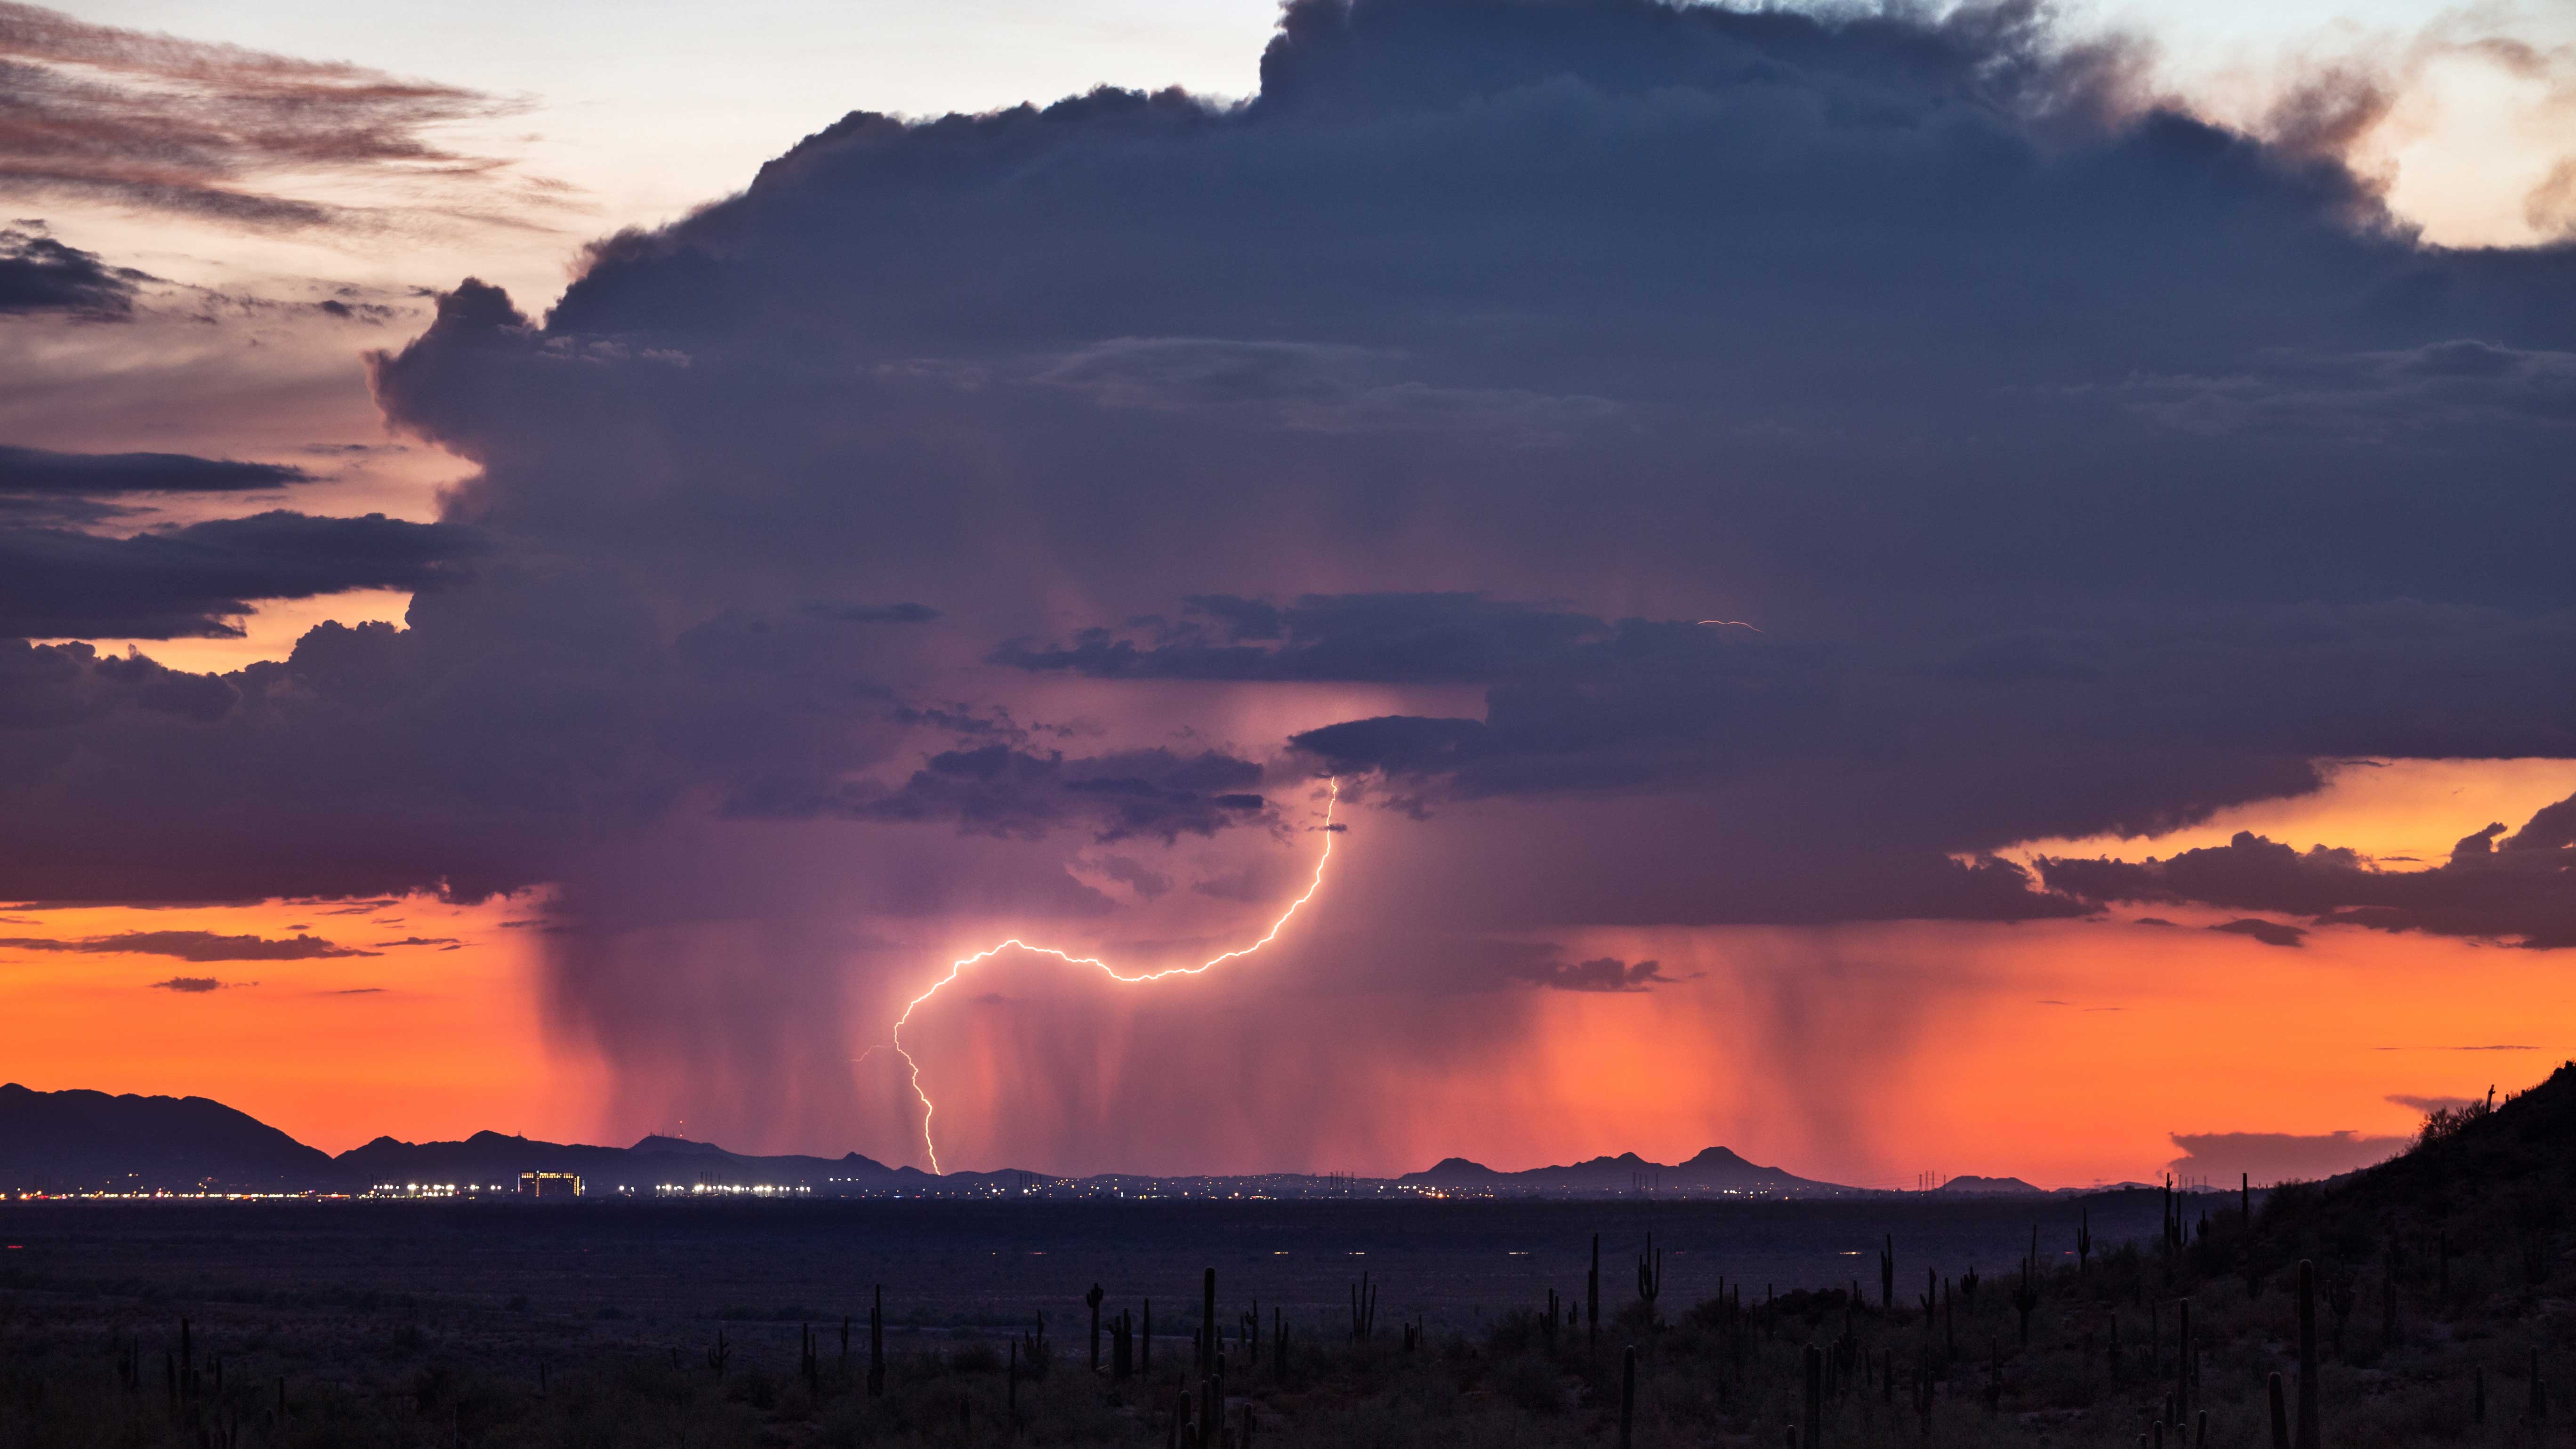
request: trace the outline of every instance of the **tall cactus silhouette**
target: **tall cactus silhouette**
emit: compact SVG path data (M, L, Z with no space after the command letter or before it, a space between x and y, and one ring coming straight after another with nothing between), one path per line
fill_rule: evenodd
M1654 1248L1652 1234L1648 1233L1645 1249L1637 1259L1636 1271L1639 1299L1645 1304L1647 1323L1651 1328L1656 1322L1656 1302L1660 1295L1662 1274L1662 1253Z
M1101 1328L1100 1310L1105 1294L1101 1285L1095 1282L1083 1297L1089 1312L1089 1371L1096 1376L1100 1370Z
M2032 1244L2030 1254L2024 1258L2019 1282L2012 1297L2012 1303L2018 1314L2021 1346L2026 1349L2029 1345L2031 1316L2040 1302L2035 1276L2039 1229L2035 1224L2032 1231Z
M1591 1260L1587 1283L1586 1317L1588 1354L1596 1350L1599 1315L1600 1240L1597 1232L1591 1238Z
M885 1388L884 1321L881 1284L875 1286L869 1321L870 1343L870 1356L867 1383L868 1397L882 1397Z
M2080 1208L2076 1242L2079 1261L2079 1279L2089 1274L2089 1258L2093 1243L2089 1227L2089 1208Z
M1215 1313L1216 1293L1216 1275L1213 1266L1204 1269L1202 1302L1201 1327L1198 1337L1198 1370L1203 1379L1213 1375L1218 1351Z
M1893 1289L1895 1277L1895 1265L1891 1233L1885 1236L1880 1258L1880 1277L1882 1289L1882 1312L1893 1314Z

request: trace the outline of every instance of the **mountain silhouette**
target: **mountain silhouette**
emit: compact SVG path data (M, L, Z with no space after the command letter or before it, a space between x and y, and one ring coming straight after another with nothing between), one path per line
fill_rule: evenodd
M332 1158L237 1110L203 1097L116 1095L77 1089L42 1093L11 1082L0 1086L0 1189L62 1191L183 1189L298 1190L337 1179Z
M2045 1195L2046 1191L2016 1177L1994 1177L1966 1174L1945 1179L1935 1191L1941 1194L1956 1196L1998 1196Z
M1632 1152L1569 1164L1506 1172L1454 1156L1431 1167L1396 1179L1400 1185L1541 1193L1627 1192L1641 1186L1666 1190L1780 1193L1843 1191L1837 1185L1798 1177L1783 1170L1754 1164L1724 1146L1711 1146L1683 1163L1667 1165L1647 1160Z
M930 1175L910 1166L892 1167L854 1152L838 1157L738 1154L714 1144L660 1134L645 1135L629 1147L554 1142L486 1130L459 1141L413 1143L383 1135L334 1158L228 1106L203 1098L115 1096L93 1091L38 1092L13 1084L0 1088L0 1190L77 1191L211 1188L286 1191L362 1191L381 1186L511 1187L525 1171L580 1174L590 1195L720 1186L806 1187L819 1194L893 1189L1008 1190L1030 1183L1140 1192L1171 1182L1226 1182L1288 1192L1346 1190L1348 1184L1292 1173L1209 1177L1111 1174L1078 1179L1008 1170ZM1668 1191L1815 1194L1853 1191L1750 1162L1721 1145L1674 1165L1628 1153L1508 1173L1456 1156L1396 1180L1399 1185L1541 1195L1623 1194L1644 1186Z

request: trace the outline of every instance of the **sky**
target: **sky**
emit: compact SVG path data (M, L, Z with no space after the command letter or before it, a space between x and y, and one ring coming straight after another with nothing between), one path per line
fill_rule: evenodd
M1921 1172L2037 1181L2319 1175L2384 1154L2431 1105L2533 1081L2576 1050L2576 601L2564 457L2576 423L2576 23L2560 10L2331 4L1674 8L1641 0L0 8L0 1061L26 1085L213 1095L332 1151L389 1134L631 1138L1046 1170L1399 1172L1462 1154L1504 1168L1720 1144L1813 1177L1910 1186Z

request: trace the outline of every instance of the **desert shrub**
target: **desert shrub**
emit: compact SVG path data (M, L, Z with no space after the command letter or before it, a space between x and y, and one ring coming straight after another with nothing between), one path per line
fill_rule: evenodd
M1544 1416L1561 1414L1566 1409L1567 1389L1557 1365L1537 1353L1521 1352L1498 1360L1491 1365L1484 1382L1499 1396L1528 1413Z

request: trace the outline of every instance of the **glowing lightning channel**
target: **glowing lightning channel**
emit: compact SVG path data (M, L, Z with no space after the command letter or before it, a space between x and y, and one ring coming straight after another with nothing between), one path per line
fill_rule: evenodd
M971 967L1013 948L1058 958L1069 964L1093 966L1114 981L1124 984L1139 984L1176 976L1198 976L1225 962L1252 954L1271 943L1288 922L1320 891L1332 853L1334 832L1333 817L1338 801L1338 779L1328 781L1330 789L1323 829L1324 844L1307 889L1287 906L1258 940L1191 966L1181 966L1127 976L1098 958L1078 957L1057 948L1037 946L1013 937L953 962L947 974L909 1002L893 1026L891 1047L908 1065L911 1088L924 1109L922 1127L926 1152L933 1175L941 1174L931 1124L936 1108L921 1086L919 1063L901 1046L900 1033L915 1011Z

